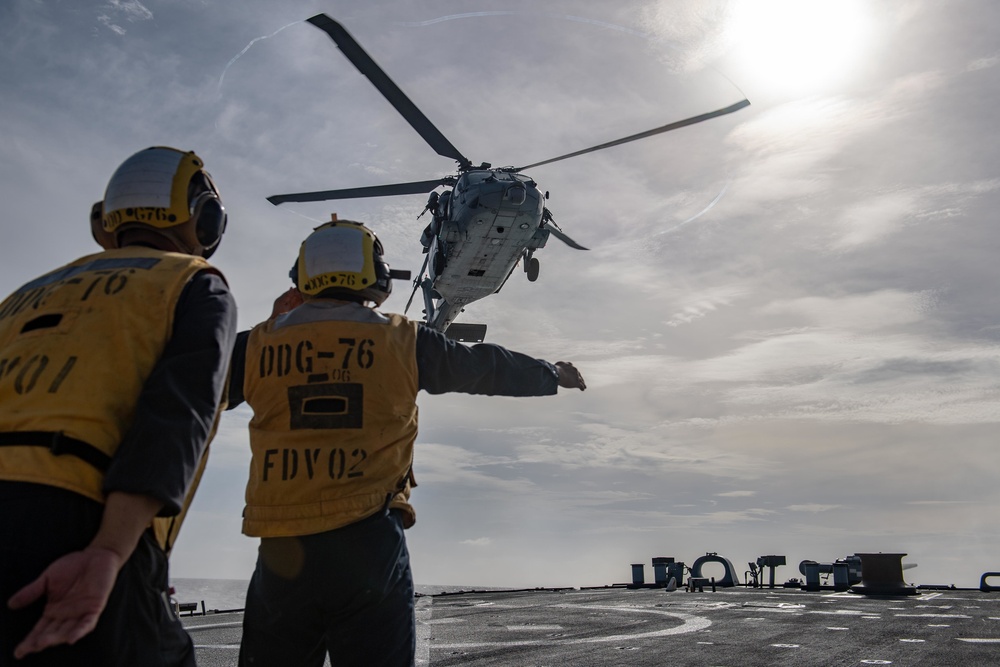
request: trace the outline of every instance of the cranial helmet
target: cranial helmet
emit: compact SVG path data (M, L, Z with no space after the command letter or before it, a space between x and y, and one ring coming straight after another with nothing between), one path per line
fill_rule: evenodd
M392 271L383 258L383 246L374 233L362 223L346 220L336 220L334 215L334 220L317 227L301 244L298 258L290 273L290 277L300 292L308 296L330 297L358 301L371 301L380 306L392 292L392 278L409 278L409 272Z
M103 201L94 205L91 216L92 235L104 249L118 248L121 234L130 229L140 228L151 229L169 239L183 251L206 258L212 256L226 228L227 215L217 190L201 159L193 152L184 152L170 147L151 147L133 155L120 165L109 181Z

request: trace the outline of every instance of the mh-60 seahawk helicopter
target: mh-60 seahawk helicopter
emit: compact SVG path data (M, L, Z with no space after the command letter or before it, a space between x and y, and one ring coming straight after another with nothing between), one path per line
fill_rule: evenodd
M418 288L423 292L426 324L460 341L483 341L487 325L452 323L466 305L499 291L521 260L530 282L538 279L539 264L533 253L544 246L551 234L574 249L587 250L558 228L550 211L543 205L549 194L540 192L535 180L524 174L524 170L663 133L737 111L750 103L745 99L726 107L602 144L524 166L493 168L488 162L475 166L437 129L339 23L322 13L307 20L328 34L343 53L438 154L456 160L459 174L434 180L270 196L268 200L274 204L424 193L432 192L423 213L430 212L432 218L420 237L427 256L415 281L407 311ZM451 187L440 193L433 191L440 186Z

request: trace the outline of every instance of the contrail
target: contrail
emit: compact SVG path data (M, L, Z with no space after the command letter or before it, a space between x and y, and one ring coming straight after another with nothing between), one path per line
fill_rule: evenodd
M537 16L543 16L590 24L645 38L651 38L652 35L619 25L577 16L546 12L534 12L510 10L497 10L493 11L473 12L449 15L418 22L397 22L398 25L409 27L421 27L456 19L496 16L526 15Z
M222 86L225 75L229 68L257 42L274 36L287 28L300 23L306 22L301 20L286 25L282 27L270 34L257 37L252 40L235 56L226 64L220 76L218 84L218 92L221 97Z
M731 181L726 183L717 196L703 209L699 212L678 224L672 227L654 234L656 236L668 233L674 231L687 224L695 220L705 214L719 202L727 191Z

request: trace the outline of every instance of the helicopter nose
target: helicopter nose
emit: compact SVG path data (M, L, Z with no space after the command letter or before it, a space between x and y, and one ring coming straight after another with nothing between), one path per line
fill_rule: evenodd
M513 204L519 206L525 202L526 198L526 189L520 185L514 185L506 190L504 197Z

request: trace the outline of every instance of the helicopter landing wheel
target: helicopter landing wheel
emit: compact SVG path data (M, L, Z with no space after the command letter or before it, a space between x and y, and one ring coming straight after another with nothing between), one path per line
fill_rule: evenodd
M530 282L535 282L539 276L540 264L537 258L532 257L528 262L526 269L527 277Z

